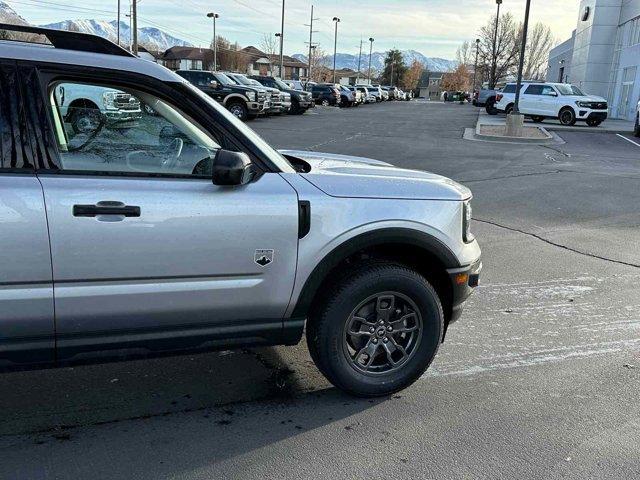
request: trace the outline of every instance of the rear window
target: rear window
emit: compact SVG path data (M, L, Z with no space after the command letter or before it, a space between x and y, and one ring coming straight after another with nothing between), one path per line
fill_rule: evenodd
M505 86L503 90L503 93L515 93L516 89L516 85L514 84L509 84Z

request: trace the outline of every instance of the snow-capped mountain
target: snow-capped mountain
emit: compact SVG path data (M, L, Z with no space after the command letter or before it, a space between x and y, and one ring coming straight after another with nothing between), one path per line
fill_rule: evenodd
M28 22L22 17L10 6L4 1L0 1L0 23L16 24L23 25L28 25Z
M117 23L115 20L110 22L90 19L83 20L67 20L42 26L47 28L78 31L92 34L107 38L115 41L117 37ZM142 27L138 29L138 40L140 44L154 49L159 51L163 51L173 46L194 46L188 42L178 38L174 37L159 29L151 27ZM122 44L128 44L130 41L131 30L128 24L120 21L120 36Z
M417 60L425 66L428 70L436 72L446 72L453 71L458 65L456 61L433 57L427 57L421 53L414 50L404 50L402 52L405 63L408 66L412 64L414 60ZM358 67L358 55L342 53L337 53L336 58L336 68L348 68L356 71ZM373 70L380 71L384 68L384 60L386 56L386 52L373 52L371 56L371 65ZM369 55L363 53L361 61L361 71L368 69ZM325 58L325 63L328 67L333 64L333 55L327 55ZM307 61L307 56L303 54L296 54L292 56L306 63Z

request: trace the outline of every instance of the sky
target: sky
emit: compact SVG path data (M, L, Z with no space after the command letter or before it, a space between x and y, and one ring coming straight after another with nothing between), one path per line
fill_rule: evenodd
M310 8L314 5L315 24L314 43L318 42L325 53L333 52L334 28L333 17L337 16L341 20L338 26L338 52L357 53L362 38L366 45L369 37L375 38L374 51L383 51L393 48L416 50L430 57L455 58L456 49L465 40L473 40L481 26L496 12L495 0L399 0L393 1L370 0L285 0L285 54L306 52L309 33ZM154 26L196 45L207 46L212 39L212 24L205 14L213 10L220 15L217 24L217 33L244 46L253 45L259 48L264 35L273 35L280 30L282 0L138 0L139 27ZM4 0L28 21L35 24L45 24L70 19L112 20L116 18L117 0ZM558 43L569 37L577 22L579 0L532 0L531 22L542 22L550 27ZM517 19L523 19L525 0L504 0L501 11L513 13ZM121 0L122 10L128 13L130 0Z

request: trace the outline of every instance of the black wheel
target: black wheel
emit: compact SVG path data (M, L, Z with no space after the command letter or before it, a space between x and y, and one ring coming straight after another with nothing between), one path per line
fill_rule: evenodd
M542 116L533 116L531 117L534 123L540 123L544 121L544 117Z
M329 100L325 98L321 101L321 105L327 107L325 106L330 106L330 104Z
M636 118L635 126L634 130L634 134L636 137L640 137L640 113Z
M248 110L245 104L241 102L235 101L230 103L227 107L230 112L235 116L241 120L245 122L248 118Z
M84 107L82 108L74 108L73 112L70 115L70 121L73 131L77 134L89 134L96 131L99 127L101 123L101 114L98 108Z
M444 318L440 300L434 289L424 277L407 267L398 264L381 262L361 265L337 281L322 300L316 305L307 325L307 341L311 355L319 369L332 384L348 393L362 397L384 396L403 389L415 382L425 371L433 360L441 342Z
M602 122L602 120L591 118L593 119L587 119L586 122L589 127L595 127L599 126Z
M505 110L505 114L508 115L509 115L513 112L514 106L513 104L509 104L506 108Z
M575 125L576 121L576 116L574 111L572 108L566 107L560 111L559 116L559 120L561 124L567 126L571 126Z
M486 112L490 115L497 115L498 111L495 107L495 100L493 99L489 99L491 100L488 100L485 106L485 108Z

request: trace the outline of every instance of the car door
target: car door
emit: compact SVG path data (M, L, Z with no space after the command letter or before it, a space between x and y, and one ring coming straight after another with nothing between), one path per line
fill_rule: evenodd
M32 140L36 130L37 116L27 115L19 88L21 83L15 62L0 60L0 272L0 367L18 364L45 363L54 361L54 314L52 272L45 209L42 188L33 168Z
M554 87L550 85L543 85L542 88L540 98L540 111L542 115L552 117L557 116L558 112L557 106L558 100L558 94Z
M541 115L541 107L540 103L541 97L542 85L531 84L524 87L521 93L520 106L520 110L523 114L532 115Z
M47 103L52 127L47 131L55 148L54 166L38 171L47 207L51 244L55 298L58 357L65 358L116 348L128 351L164 350L204 347L212 342L243 337L252 342L264 341L267 334L281 332L283 316L292 291L297 257L298 209L296 192L279 174L263 171L250 183L241 187L222 187L211 184L211 165L219 148L242 150L237 139L229 138L210 121L199 121L185 113L190 98L164 92L170 86L150 81L143 91L85 75L80 82L114 90L120 89L152 107L154 114L143 112L135 122L125 124L109 119L93 132L75 134L58 114L56 103ZM55 100L48 91L70 80L59 80L58 72L47 71L41 83L47 86L41 98Z

